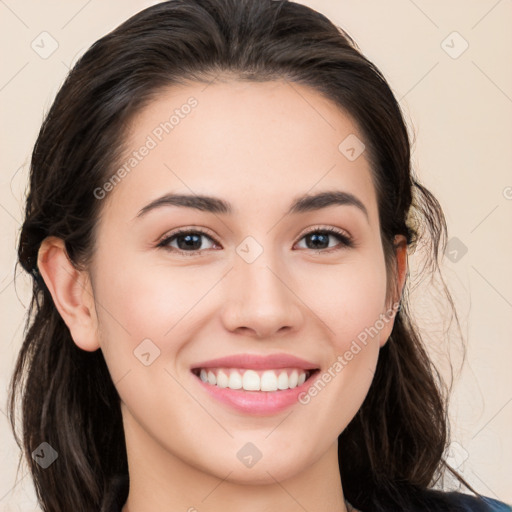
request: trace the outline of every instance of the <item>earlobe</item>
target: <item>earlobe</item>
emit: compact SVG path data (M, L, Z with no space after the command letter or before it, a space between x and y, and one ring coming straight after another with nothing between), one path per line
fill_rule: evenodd
M38 267L47 287L51 294L56 308L69 329L74 342L80 348L87 351L95 351L100 347L97 333L97 319L92 288L88 274L84 271L77 270L68 257L63 239L55 237L47 237L41 244L38 255Z

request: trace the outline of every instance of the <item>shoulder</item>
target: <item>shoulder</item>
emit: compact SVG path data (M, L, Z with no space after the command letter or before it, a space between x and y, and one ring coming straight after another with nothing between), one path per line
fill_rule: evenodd
M426 512L432 510L448 512L512 512L511 506L495 499L483 496L478 496L470 495L459 492L446 492L435 490L429 490L424 493L421 506L417 509Z
M492 498L481 496L483 497L478 497L456 492L445 493L448 500L452 502L454 505L459 507L461 511L476 512L512 512L512 507L505 503Z
M479 497L457 492L446 492L435 490L425 490L416 496L407 512L512 512L512 506L498 500L488 497ZM101 512L120 512L127 498L129 485L129 478L125 475L120 475L111 481L110 487L105 497ZM348 507L355 512L368 512L363 510L361 511ZM394 508L388 512L397 512L396 506Z
M512 512L512 507L504 502L489 497L469 495L459 492L446 492L438 490L428 489L416 489L413 491L409 488L408 490L404 489L399 495L399 497L395 494L393 499L386 499L385 501L377 500L379 503L374 506L357 508L349 506L349 511L358 512L374 512L375 509L381 512L483 512Z

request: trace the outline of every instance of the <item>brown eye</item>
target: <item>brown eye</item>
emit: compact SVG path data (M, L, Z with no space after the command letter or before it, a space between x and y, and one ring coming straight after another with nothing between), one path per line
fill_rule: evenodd
M188 256L196 255L201 252L212 247L203 247L203 239L207 239L211 241L214 246L216 242L211 237L202 231L192 230L180 230L169 235L159 242L158 246L170 251L175 251ZM176 243L176 246L170 245Z
M353 247L353 243L351 238L343 232L333 228L324 228L322 229L316 229L307 233L300 239L306 239L306 249L317 250L321 250L322 251L330 249L336 250L336 248L340 249L348 247ZM331 239L337 239L339 243L338 244L330 245Z

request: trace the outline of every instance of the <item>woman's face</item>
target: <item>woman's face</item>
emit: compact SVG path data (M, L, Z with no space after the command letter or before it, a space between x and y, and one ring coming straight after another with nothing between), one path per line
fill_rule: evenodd
M240 482L268 482L288 478L335 452L337 437L360 408L372 381L380 346L384 344L392 328L386 296L386 275L375 192L362 136L352 121L314 90L287 82L233 83L192 84L166 90L133 120L127 142L126 158L113 170L118 173L97 194L103 202L90 274L97 318L97 343L103 352L121 400L129 457L151 460L152 467L191 467L218 477ZM322 193L338 194L337 200L304 200ZM219 379L218 385L201 381L200 368L207 379ZM317 370L302 384L301 373ZM234 356L241 358L217 363L213 360ZM178 229L188 233L172 237ZM286 357L301 358L301 364ZM187 196L178 201L171 196ZM255 390L262 384L267 391Z

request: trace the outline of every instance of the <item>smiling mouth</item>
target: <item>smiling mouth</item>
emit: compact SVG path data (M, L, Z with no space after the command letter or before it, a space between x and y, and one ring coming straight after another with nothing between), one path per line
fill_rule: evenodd
M306 370L299 368L287 368L260 370L237 368L193 368L192 373L202 381L212 386L234 390L243 391L255 391L270 392L283 391L300 386L320 370L318 369L310 370Z

